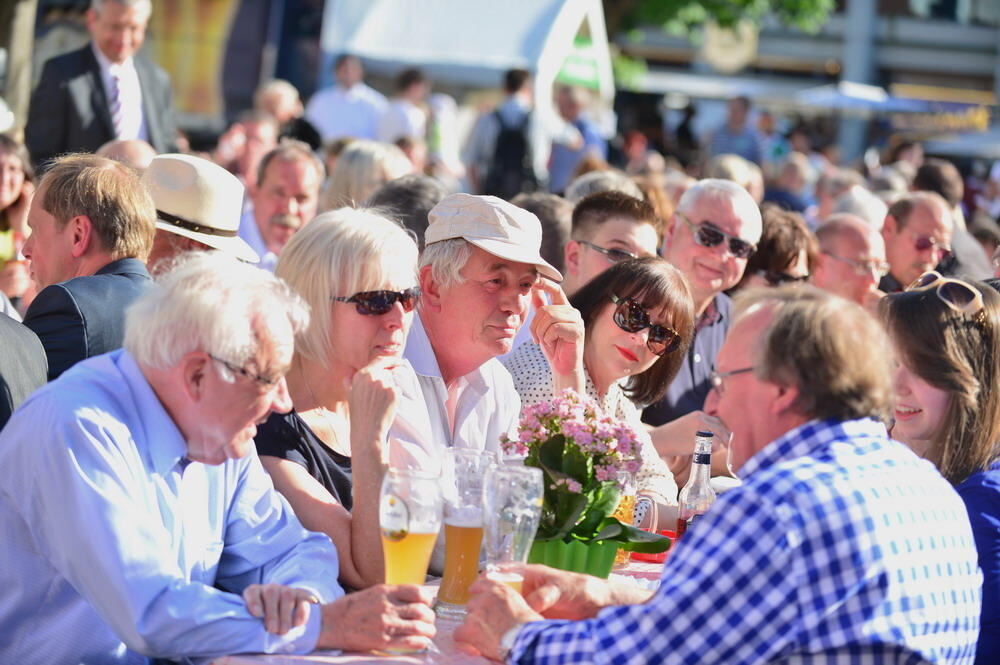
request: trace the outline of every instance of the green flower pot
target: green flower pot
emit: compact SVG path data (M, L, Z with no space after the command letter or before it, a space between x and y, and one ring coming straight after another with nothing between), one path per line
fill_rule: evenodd
M575 540L568 543L561 540L551 540L543 541L535 540L532 545L527 562L543 564L559 569L587 574L606 579L610 574L619 545L613 541L597 541L587 544Z

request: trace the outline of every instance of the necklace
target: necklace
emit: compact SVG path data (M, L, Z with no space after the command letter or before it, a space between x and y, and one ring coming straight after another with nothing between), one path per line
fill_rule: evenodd
M323 443L332 450L347 457L351 456L350 442L349 437L346 440L339 435L339 428L331 417L332 412L320 403L303 369L301 375L312 400L316 407L310 411L318 413L327 426L331 440Z

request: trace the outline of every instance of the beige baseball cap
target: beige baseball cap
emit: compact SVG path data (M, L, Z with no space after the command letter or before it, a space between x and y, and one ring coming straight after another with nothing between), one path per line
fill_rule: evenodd
M562 282L562 274L543 259L540 254L542 239L542 227L537 217L532 213L495 196L481 196L459 193L444 197L429 213L429 225L425 233L425 245L449 239L461 238L489 253L502 259L534 265L542 276L557 282Z

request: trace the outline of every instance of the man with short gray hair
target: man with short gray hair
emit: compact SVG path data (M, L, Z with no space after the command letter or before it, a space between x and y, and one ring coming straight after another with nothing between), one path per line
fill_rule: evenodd
M272 412L292 409L284 377L292 360L294 337L308 325L307 307L281 280L219 252L189 254L128 312L125 349L89 359L28 398L0 434L0 600L0 662L136 664L151 658L183 660L249 652L304 653L316 648L360 650L427 647L434 632L430 598L417 586L376 586L346 598L337 583L338 556L328 537L306 531L271 483L252 447L256 428Z
M58 155L70 152L94 152L107 142L117 139L147 141L159 152L171 152L175 150L176 132L172 111L170 81L165 72L138 54L152 9L152 0L92 0L87 15L87 28L92 39L84 48L47 60L32 98L25 133L26 143L36 165L41 165Z

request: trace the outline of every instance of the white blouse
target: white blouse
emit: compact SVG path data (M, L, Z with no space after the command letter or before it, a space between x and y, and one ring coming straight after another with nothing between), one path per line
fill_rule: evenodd
M672 473L656 451L645 427L640 418L639 410L627 396L619 383L613 384L602 400L589 374L585 370L587 395L598 403L606 415L625 421L635 430L638 436L641 466L636 476L637 490L654 498L665 505L675 505L678 490ZM531 405L554 398L553 378L551 368L539 345L528 341L500 360L512 375L516 389L524 406Z

